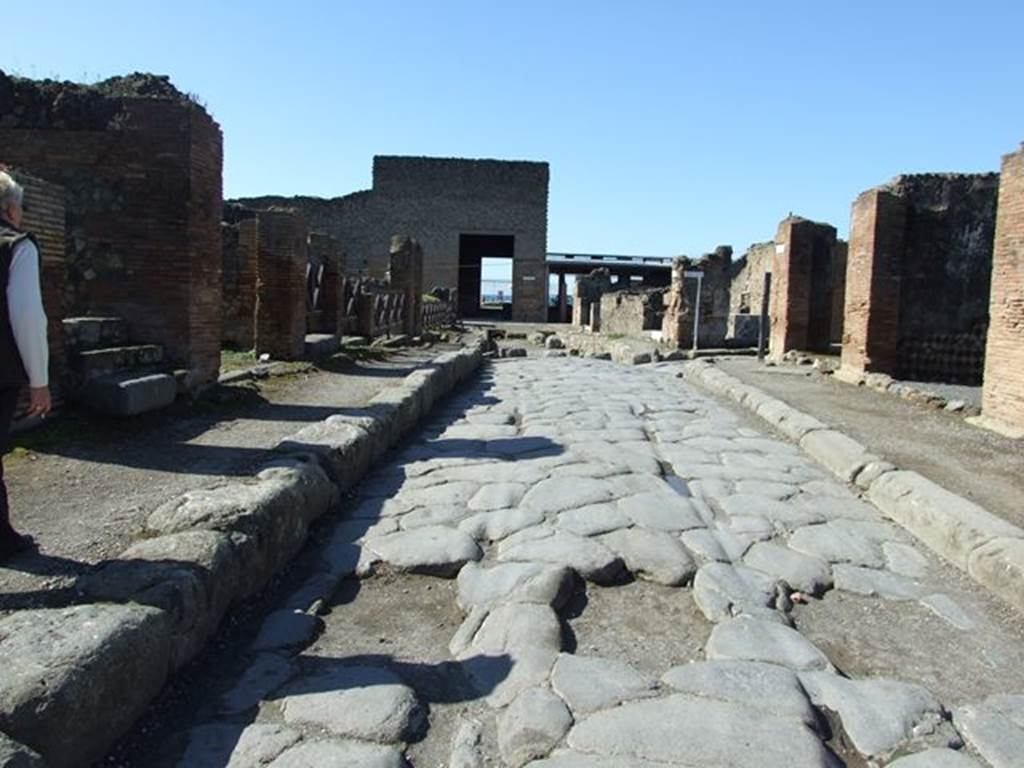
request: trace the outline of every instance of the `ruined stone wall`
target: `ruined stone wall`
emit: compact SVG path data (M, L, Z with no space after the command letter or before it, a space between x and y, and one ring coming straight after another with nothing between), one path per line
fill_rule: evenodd
M547 163L381 156L374 158L373 189L334 199L265 197L238 200L249 206L287 205L303 212L312 227L340 239L346 255L346 273L383 277L387 268L390 237L404 233L418 240L424 250L424 282L426 286L458 287L459 234L510 235L514 237L513 290L513 320L545 321L547 310L546 260L548 172Z
M673 263L671 286L666 297L666 306L663 324L664 339L669 343L681 347L688 347L693 345L693 313L696 307L698 281L694 278L685 278L685 271L700 271L704 274L700 284L700 321L698 327L698 346L705 348L722 347L725 343L730 316L732 269L732 249L728 246L719 246L714 253L706 254L698 260L678 256Z
M831 272L832 277L831 294L831 328L830 339L833 344L841 344L843 336L845 296L845 285L848 254L848 242L843 240L837 240L833 246Z
M984 342L987 325L999 174L928 174L898 177L888 184L862 194L854 205L847 276L846 327L844 334L843 370L853 374L876 370L906 379L981 383Z
M764 274L770 272L775 246L774 241L752 244L739 260L733 261L730 273L730 306L726 338L738 344L755 344L757 340L761 308L764 291Z
M222 342L233 349L250 350L254 344L254 334L258 249L258 223L255 211L249 211L249 218L239 218L233 223L225 221L222 225Z
M599 320L601 298L605 292L612 290L612 282L608 269L604 268L598 268L585 275L576 276L573 291L572 316L572 324L579 327L589 327L594 331L600 330ZM597 326L593 327L594 307L596 307Z
M255 351L259 354L268 353L272 358L280 360L294 360L303 356L306 327L306 279L308 234L304 219L297 211L272 209L259 214L255 339Z
M307 324L308 333L336 334L338 325L338 315L342 253L340 243L332 236L318 232L311 232L308 241L307 294L309 302Z
M983 417L1012 433L1024 435L1024 145L1019 151L1003 157L998 200L998 214L995 232L990 300L990 321L988 329L983 394Z
M133 341L162 344L171 363L188 368L191 386L215 379L219 369L221 280L220 218L222 143L220 128L202 108L185 97L164 78L135 75L90 86L11 78L0 72L0 160L66 188L66 304L69 314L110 314L125 317Z
M630 336L639 336L653 330L661 330L664 313L664 299L667 289L628 289L608 292L603 294L600 299L601 332L607 334L618 334Z

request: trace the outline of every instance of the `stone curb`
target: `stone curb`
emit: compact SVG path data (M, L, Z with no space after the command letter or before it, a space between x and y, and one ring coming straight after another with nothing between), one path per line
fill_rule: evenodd
M478 369L484 356L479 342L461 350L446 353L377 394L358 414L337 414L300 430L273 448L278 455L253 476L235 479L212 488L192 490L154 510L146 524L150 537L136 543L77 585L90 602L68 608L23 610L0 620L0 668L13 672L0 677L0 756L14 755L12 765L44 765L59 768L88 764L102 756L133 724L174 673L201 652L232 605L259 592L304 546L311 522L338 504L341 494L351 489L378 459L429 413L435 403Z
M805 452L841 479L859 486L874 505L937 553L963 570L984 587L1019 611L1024 612L1024 530L1005 521L976 504L947 490L916 472L902 470L870 452L859 442L726 373L708 361L696 361L683 364L683 379L733 400L754 413L798 443Z

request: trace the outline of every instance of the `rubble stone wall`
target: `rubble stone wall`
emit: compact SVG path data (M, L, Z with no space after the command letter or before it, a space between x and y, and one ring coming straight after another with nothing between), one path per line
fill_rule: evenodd
M259 214L255 339L255 350L258 354L267 353L274 359L285 360L299 359L303 356L306 328L306 279L308 235L305 222L299 212L273 209Z
M255 314L258 250L258 222L254 211L251 217L232 223L226 222L222 223L222 342L233 349L248 350L253 349Z
M608 334L618 334L630 336L640 336L652 330L661 330L664 313L664 299L667 289L632 289L612 291L603 294L600 299L601 332Z

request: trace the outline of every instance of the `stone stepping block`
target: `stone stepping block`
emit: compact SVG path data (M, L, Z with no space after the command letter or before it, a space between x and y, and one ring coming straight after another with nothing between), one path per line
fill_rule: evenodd
M708 660L728 659L767 662L803 671L822 670L831 670L831 664L823 653L796 630L782 624L746 616L741 616L715 625L705 647Z
M736 702L725 702L683 694L676 694L664 698L625 703L618 707L593 714L578 722L569 732L567 742L570 747L581 752L606 756L616 761L607 765L624 766L634 765L629 760L644 760L686 766L757 766L761 768L834 768L840 764L823 744L816 733L797 719L779 716Z
M630 572L638 578L669 586L679 586L689 582L698 568L690 554L677 538L663 531L640 528L631 528L601 535L598 540L621 558Z
M408 531L402 531L367 540L364 546L381 560L399 571L421 573L452 578L466 562L478 560L482 557L482 551L475 541L462 531L442 526L427 526Z
M864 758L885 759L906 743L936 731L944 719L941 703L922 685L882 678L851 680L829 672L807 672L800 674L800 680L815 705L837 713L853 746Z
M352 740L306 741L292 747L271 763L269 768L324 768L328 766L359 766L359 768L407 768L408 764L404 758L400 747L378 745Z
M412 688L407 685L393 672L383 667L360 665L347 665L320 660L321 668L292 682L281 691L280 704L285 722L291 725L307 725L321 728L337 736L380 743L407 741L417 736L426 722L426 715Z
M776 580L768 575L742 565L733 565L717 562L704 564L697 572L693 584L693 597L698 607L708 620L717 623L745 613L761 613L767 611L774 600L776 592Z
M655 530L679 532L691 529L704 527L705 523L691 502L681 495L668 491L651 491L624 497L618 500L617 505L636 525Z
M834 588L863 595L901 601L916 600L925 596L926 592L921 585L903 576L891 572L844 564L838 564L833 567Z
M817 715L798 677L792 670L773 664L749 661L722 661L693 662L671 668L661 679L664 684L680 692L715 700L737 702L766 712L797 719L812 728L816 728Z
M613 707L626 701L657 695L659 686L657 680L636 670L631 666L619 660L561 654L556 662L551 675L551 685L576 716Z
M462 658L478 653L494 655L538 649L557 654L562 648L562 627L557 615L550 606L533 603L506 603L489 610L485 609L485 616L465 648L459 649L454 638L452 644L457 655ZM479 611L467 618L467 631L479 618ZM464 635L469 633L460 627L460 632Z
M613 583L622 577L624 568L622 560L605 546L592 539L580 537L567 532L544 527L522 531L498 545L498 559L505 562L513 561L543 562L570 567L584 579L601 584Z
M786 581L794 589L814 595L819 595L831 588L833 580L829 563L820 558L798 552L786 546L771 542L758 542L753 545L744 557L744 561L748 566Z
M573 718L563 700L546 688L534 687L521 691L497 719L497 738L500 754L507 765L518 768L537 758L545 757L561 740L573 723Z
M488 607L501 603L536 603L550 606L557 609L564 605L570 594L572 586L572 573L567 567L543 563L517 562L500 564L488 568L472 562L466 564L460 571L457 578L458 594L457 601L460 608L466 612L476 606Z
M807 526L794 532L787 543L791 549L834 563L845 563L873 568L883 568L886 564L886 559L881 546L876 539L866 536L843 519L818 525Z
M954 725L972 747L994 768L1010 768L1020 765L1021 757L1024 753L1024 694L1004 694L991 696L981 702L959 707L953 713Z

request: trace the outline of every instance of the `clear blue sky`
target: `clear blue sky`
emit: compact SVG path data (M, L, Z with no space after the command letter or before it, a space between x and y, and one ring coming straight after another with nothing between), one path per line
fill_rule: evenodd
M198 94L225 130L225 195L272 193L333 196L368 187L373 154L412 154L545 160L551 163L549 250L696 256L724 242L741 252L751 242L769 239L788 211L833 223L846 235L850 204L856 194L901 172L997 170L1000 156L1024 141L1024 2L875 0L855 2L484 2L193 2L10 2L4 8L5 36L0 66L26 76L93 80L136 70L168 74L180 89Z

